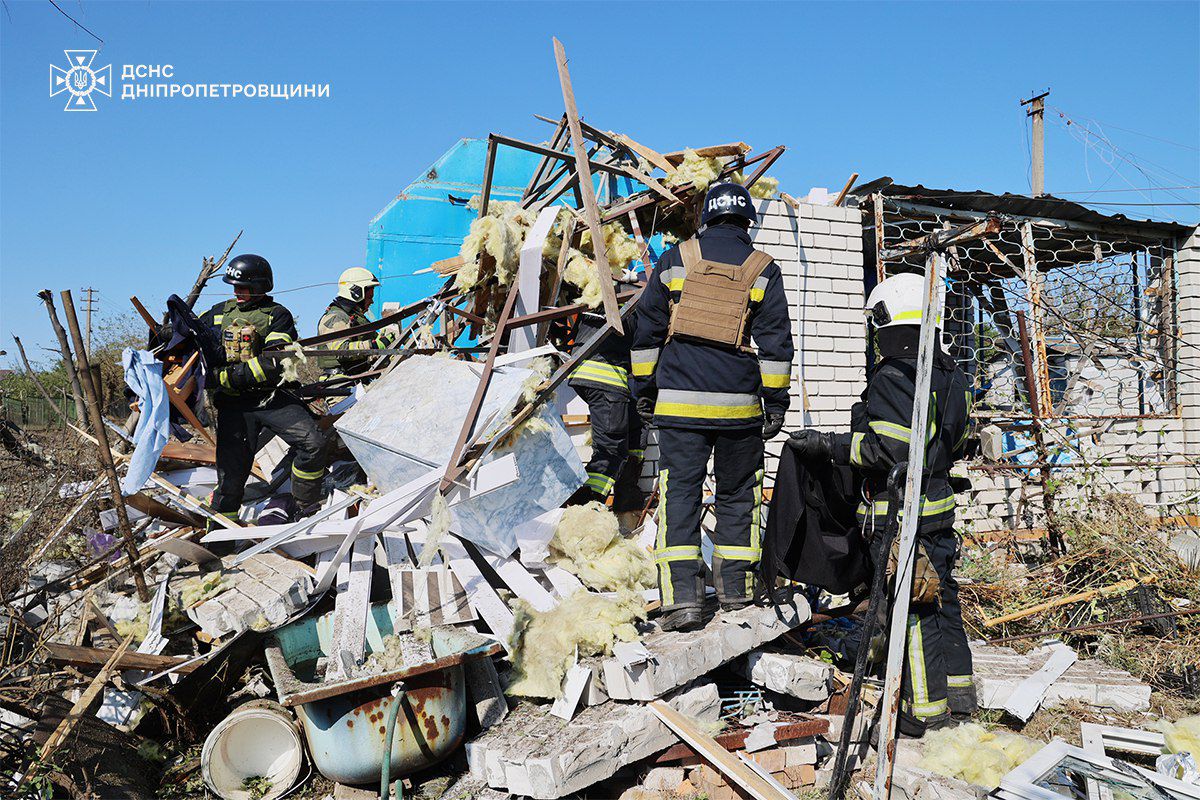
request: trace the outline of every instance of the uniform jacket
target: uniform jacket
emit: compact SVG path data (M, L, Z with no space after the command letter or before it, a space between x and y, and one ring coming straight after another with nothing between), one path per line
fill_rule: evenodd
M738 349L678 337L667 341L672 305L678 302L687 276L677 246L664 253L650 278L638 304L639 321L632 345L631 366L635 395L656 397L655 422L659 427L709 428L735 428L761 425L762 412L783 414L789 405L790 370L794 352L787 301L779 268L773 261L763 271L750 292L748 340ZM703 259L740 265L753 251L749 233L736 225L720 224L707 228L698 235ZM752 341L758 353L748 348Z
M214 391L214 403L219 407L257 408L266 405L282 382L282 367L279 361L256 357L248 361L227 365L219 370L208 386ZM230 326L241 327L248 324L256 328L264 348L273 348L293 342L297 337L293 316L287 308L277 303L268 295L241 306L233 299L215 305L201 317L202 321L214 327L220 333Z
M918 327L906 327L879 330L878 348L881 358L872 370L861 399L852 410L851 432L833 435L833 461L854 466L863 473L867 501L859 506L859 515L865 525L874 521L881 525L888 511L885 482L892 466L908 459L913 401L915 388ZM921 531L953 527L955 502L949 478L950 467L962 456L968 438L971 391L966 377L951 357L938 348L935 352L931 386L930 420L925 456L925 479L922 486Z
M329 373L339 372L349 373L362 368L367 362L367 358L362 351L376 348L376 332L368 332L355 337L346 338L327 344L328 348L347 351L346 355L319 356L317 366ZM336 332L368 323L370 320L362 310L360 305L344 298L338 296L327 308L318 324L318 335Z
M594 354L585 360L571 373L568 382L572 387L592 387L629 397L630 393L629 381L630 353L634 330L637 324L637 313L635 309L623 321L623 330L622 334L611 333L602 342ZM582 315L579 330L575 338L581 345L606 324L603 314L589 312Z

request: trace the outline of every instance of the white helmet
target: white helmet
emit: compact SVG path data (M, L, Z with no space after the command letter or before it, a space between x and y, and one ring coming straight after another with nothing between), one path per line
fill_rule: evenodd
M877 329L905 325L920 326L924 304L924 276L914 273L902 273L887 278L877 284L871 292L866 303L865 312ZM936 325L940 326L942 321L939 313Z
M337 296L355 302L362 302L366 294L366 289L380 285L379 281L372 272L362 267L352 267L345 270L339 277Z

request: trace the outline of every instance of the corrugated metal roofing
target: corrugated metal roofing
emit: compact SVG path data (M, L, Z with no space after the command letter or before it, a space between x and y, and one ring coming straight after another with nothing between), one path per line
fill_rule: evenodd
M1023 195L1007 193L999 195L981 190L955 190L930 188L920 185L910 186L894 183L888 178L881 178L854 189L851 194L862 197L878 191L885 196L943 208L979 212L990 212L1080 222L1096 225L1134 225L1144 229L1147 233L1168 236L1186 235L1192 231L1192 227L1173 222L1133 219L1121 214L1104 214L1075 202L1048 195L1036 198Z

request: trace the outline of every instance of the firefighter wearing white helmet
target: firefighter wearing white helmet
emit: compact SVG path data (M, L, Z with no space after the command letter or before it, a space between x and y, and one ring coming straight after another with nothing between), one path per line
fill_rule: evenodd
M919 597L914 593L908 637L900 723L901 733L919 736L927 730L950 724L952 718L968 716L976 709L971 660L953 570L960 543L954 531L955 497L949 470L963 455L968 440L971 391L965 374L941 347L938 333L931 380L930 415L918 532L919 553L938 580L917 582L926 591ZM863 501L857 511L865 541L871 542L882 529L891 505L886 486L888 473L896 463L907 461L915 390L916 365L924 301L924 278L918 274L899 274L881 281L868 296L865 312L875 331L877 362L870 370L866 389L851 411L850 433L805 430L792 434L788 442L800 459L814 465L833 463L853 467L862 478ZM940 313L934 325L941 326Z
M367 313L374 300L374 290L381 283L372 272L362 267L352 267L343 271L339 278L337 295L327 308L318 325L318 334L334 333L371 322ZM328 343L327 348L344 351L344 355L319 356L317 364L324 372L324 379L352 377L365 371L369 363L369 350L388 348L395 340L395 330L390 326L378 332L369 332Z

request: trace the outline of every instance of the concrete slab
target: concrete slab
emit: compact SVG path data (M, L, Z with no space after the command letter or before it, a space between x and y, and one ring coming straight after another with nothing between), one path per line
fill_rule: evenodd
M805 622L812 616L807 601L797 595L789 602L776 607L751 606L733 612L720 612L701 630L694 632L654 632L644 636L642 642L651 657L648 661L627 667L617 658L600 659L599 671L605 682L604 690L612 699L650 701L703 676L720 666L774 639Z
M1042 707L1052 707L1073 699L1097 707L1134 711L1149 710L1151 687L1128 673L1091 659L1078 659L1047 690ZM1021 683L1044 666L1051 654L1047 648L1021 655L1012 649L975 642L971 644L975 682L980 705L986 708L1003 708Z
M547 714L544 707L527 704L512 712L504 724L494 727L468 745L468 760L474 777L487 783L492 788L541 800L550 800L583 790L611 776L624 766L645 758L676 743L678 738L644 705L609 702L586 709L569 723ZM719 714L720 700L715 684L705 683L678 691L667 698L667 702L681 712L702 722L714 721Z

